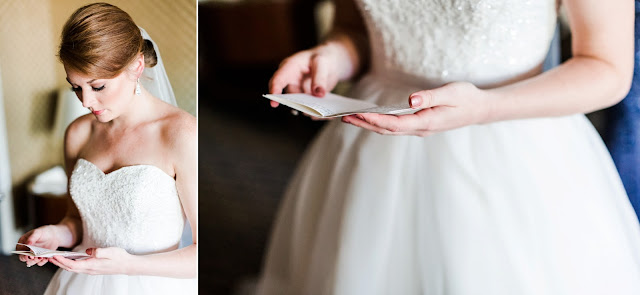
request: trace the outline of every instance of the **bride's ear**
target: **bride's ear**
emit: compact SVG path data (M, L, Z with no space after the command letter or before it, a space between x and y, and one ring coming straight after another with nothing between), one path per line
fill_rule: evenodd
M143 70L144 72L145 64L144 55L140 52L138 55L131 65L130 68L135 75L136 79L140 77L141 77Z

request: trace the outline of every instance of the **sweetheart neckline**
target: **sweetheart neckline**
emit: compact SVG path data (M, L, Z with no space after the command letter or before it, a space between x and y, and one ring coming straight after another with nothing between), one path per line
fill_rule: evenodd
M171 179L175 182L175 179L160 168L154 165L148 164L135 164L131 165L123 166L110 172L106 173L102 170L96 165L92 162L83 158L78 158L78 162L81 160L89 164L102 174L105 177L122 170L139 167L149 167L158 171L162 174Z

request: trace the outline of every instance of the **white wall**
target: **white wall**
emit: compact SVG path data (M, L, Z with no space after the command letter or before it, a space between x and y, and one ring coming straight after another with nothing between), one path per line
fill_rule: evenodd
M11 194L12 187L11 182L11 173L9 160L8 145L6 130L3 93L2 82L0 80L0 253L9 254L9 252L15 248L15 243L17 240L17 232L15 226L13 210L13 204Z

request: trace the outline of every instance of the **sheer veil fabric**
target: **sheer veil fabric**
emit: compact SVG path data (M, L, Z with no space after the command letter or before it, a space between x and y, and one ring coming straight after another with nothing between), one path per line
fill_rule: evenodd
M140 29L143 39L151 41L153 45L157 58L157 62L156 66L149 68L148 67L143 71L143 75L140 80L145 89L155 96L163 101L178 107L174 93L169 80L157 45L143 28Z

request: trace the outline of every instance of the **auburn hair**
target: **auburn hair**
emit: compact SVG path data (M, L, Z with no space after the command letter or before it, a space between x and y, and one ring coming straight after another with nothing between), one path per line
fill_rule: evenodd
M141 52L144 56L146 67L153 67L157 63L155 50L151 41L143 39L139 28L128 14L116 6L106 3L93 3L80 8L73 13L63 27L58 55L63 64L67 67L91 77L100 78L112 78L123 72L129 64L133 62Z

